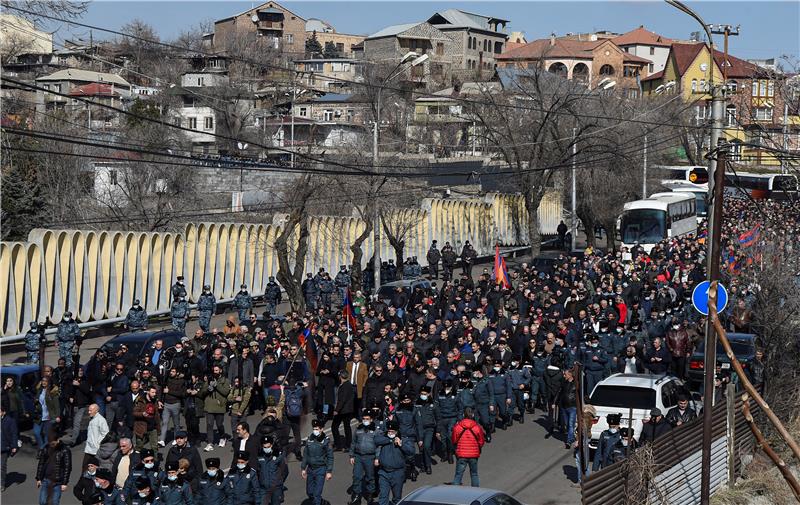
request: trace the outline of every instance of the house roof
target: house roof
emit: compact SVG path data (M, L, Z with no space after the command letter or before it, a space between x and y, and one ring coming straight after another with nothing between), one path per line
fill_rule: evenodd
M370 39L386 37L395 36L422 23L420 22L416 22L414 23L408 23L388 26L371 35L365 38Z
M435 13L428 21L438 28L469 28L490 31L496 31L490 27L490 23L494 22L507 23L508 21L503 19L471 13L457 9L449 9Z
M36 81L76 81L91 82L110 83L127 87L131 87L129 83L119 75L85 70L72 68L61 70L47 76L43 76L36 79Z
M670 56L674 60L678 76L683 76L691 65L706 46L702 43L673 43L671 47ZM728 60L729 66L726 65L727 74L729 78L746 78L751 77L765 71L759 66L728 54ZM725 59L724 53L714 49L714 59L717 66L722 70ZM654 80L663 77L663 71L641 79L644 81Z
M662 78L664 74L664 70L661 70L661 71L651 74L646 77L641 79L642 82L659 79Z
M648 30L642 25L637 28L612 39L611 39L617 46L639 45L643 45L669 47L673 41L670 39Z
M252 11L257 11L270 12L271 7L267 9L262 9L265 5L272 4L279 6L284 11L278 10L279 13L285 11L295 16L298 20L306 21L306 19L298 15L292 11L280 4L274 1L270 1L264 3L260 5L246 10L237 14L220 19L215 21L215 24L233 19L249 13Z
M328 93L324 95L316 98L310 101L317 103L325 103L348 102L353 102L353 94Z
M746 78L761 74L768 72L767 70L755 64L733 56L729 54L727 60L729 65L725 65L727 72L727 76L730 78ZM725 61L725 57L724 53L714 49L714 59L718 66L722 69Z
M538 60L544 58L550 59L555 58L586 59L591 59L595 56L592 51L609 40L603 39L591 41L582 41L570 39L561 39L557 38L552 40L548 38L536 40L524 45L507 50L495 58L499 60ZM647 64L652 61L623 51L623 61L626 62Z
M95 83L88 84L76 87L70 90L69 95L72 96L120 96L120 93L114 89L110 84Z
M648 63L652 63L652 61L646 58L637 56L633 54L627 52L623 52L623 62L630 62L647 64Z

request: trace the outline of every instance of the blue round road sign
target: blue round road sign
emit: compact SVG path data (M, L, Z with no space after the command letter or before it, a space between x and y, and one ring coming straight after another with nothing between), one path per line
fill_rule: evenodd
M708 304L709 298L708 294L710 287L710 281L703 281L694 288L692 295L692 302L695 309L704 315L708 315ZM728 299L728 293L726 288L720 283L718 283L717 300L717 312L720 313L724 311L727 305Z

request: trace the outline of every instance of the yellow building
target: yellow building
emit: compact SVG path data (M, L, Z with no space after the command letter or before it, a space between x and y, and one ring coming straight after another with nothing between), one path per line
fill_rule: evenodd
M4 63L7 58L12 58L25 54L51 54L53 51L53 41L52 34L44 31L38 30L32 22L14 15L4 14L0 14L0 53L3 57Z
M701 43L673 43L664 70L642 79L642 90L644 95L661 94L669 95L680 94L686 102L693 104L694 120L697 125L710 124L711 116L711 84L720 85L723 81L723 67L727 75L725 123L725 138L735 145L730 156L733 161L755 165L776 166L781 162L769 151L756 146L781 148L783 143L784 107L783 86L785 82L784 76L741 59L729 55L726 60L722 52L715 50L713 61L709 60L709 51L706 45ZM800 119L795 111L790 111L786 121L791 132L789 137L796 137Z

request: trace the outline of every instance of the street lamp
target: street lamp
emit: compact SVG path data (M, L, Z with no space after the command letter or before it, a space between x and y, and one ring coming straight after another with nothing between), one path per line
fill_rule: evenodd
M424 63L429 59L429 54L424 54L420 55L415 52L407 52L389 74L382 80L377 89L376 110L375 120L373 126L373 160L374 168L377 168L379 161L379 130L381 107L381 96L383 87L390 81L400 76L406 68L407 63L410 67L414 67ZM375 293L377 295L380 284L380 269L381 265L380 252L380 219L377 205L375 205L375 209L373 217L373 231L374 243L373 266L373 274Z

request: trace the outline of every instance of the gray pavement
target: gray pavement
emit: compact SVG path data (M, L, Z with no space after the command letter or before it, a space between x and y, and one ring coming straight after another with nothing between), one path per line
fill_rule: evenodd
M498 431L491 444L486 444L479 463L480 485L508 492L524 503L530 505L563 505L580 503L579 490L572 486L576 473L572 451L565 449L562 441L552 438L547 440L543 417L539 411L534 415L529 415L526 424L517 423L506 431ZM0 502L4 505L26 505L38 503L38 490L35 485L36 451L32 444L32 431L22 433L25 443L16 456L9 460L9 477L6 491L0 494ZM347 503L347 490L352 481L352 470L346 453L336 452L333 479L325 484L324 497L334 505ZM305 498L305 483L300 475L299 463L290 455L289 460L290 475L286 483L288 490L285 497L285 504L300 504ZM445 483L452 480L455 466L440 462L433 467L433 475L421 474L417 482L408 482L404 488L404 494L418 487ZM79 467L83 457L83 444L73 449L73 469L69 488L62 496L62 504L71 505L79 503L72 493L72 487L79 478ZM118 332L109 335L85 339L81 349L82 362L106 341ZM200 452L202 459L218 455L226 465L230 460L232 451L229 443L225 448L216 447L213 452ZM9 363L24 357L24 351L2 352L2 363ZM46 363L54 366L57 359L57 349L48 348L45 355ZM211 326L221 328L230 311L213 317ZM187 323L186 333L191 336L199 326L195 317ZM476 277L486 268L491 268L491 263L474 265L472 276ZM310 432L311 416L304 416L303 437ZM149 329L168 328L167 320L150 323ZM249 426L255 427L260 422L260 414L248 417ZM527 258L514 258L510 263L520 263ZM285 311L289 309L288 304L282 304L278 310ZM231 428L226 417L226 432ZM469 482L469 475L464 475L464 483ZM201 419L201 431L206 428ZM165 455L169 446L161 451ZM258 307L257 312L262 312L264 308Z

